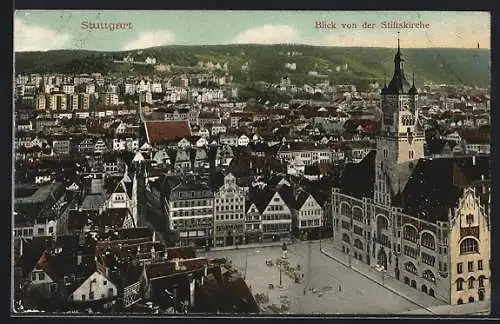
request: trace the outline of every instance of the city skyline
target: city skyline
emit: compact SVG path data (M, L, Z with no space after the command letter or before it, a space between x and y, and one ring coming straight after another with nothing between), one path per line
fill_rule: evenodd
M369 12L355 11L318 12L302 11L270 11L266 12L244 11L106 11L49 10L45 11L17 10L14 19L14 48L16 52L29 51L43 51L63 49L82 50L123 51L170 45L218 45L241 44L281 44L286 43L318 46L353 47L393 47L397 31L401 31L401 46L405 48L430 48L434 47L467 48L490 48L490 16L488 12L435 12L373 11ZM415 24L413 28L395 28L395 22ZM348 28L346 24L356 24L356 28Z

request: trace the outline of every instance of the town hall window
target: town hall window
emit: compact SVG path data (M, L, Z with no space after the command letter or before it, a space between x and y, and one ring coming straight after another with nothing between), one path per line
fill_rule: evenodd
M463 287L464 279L460 278L459 279L458 278L456 282L457 288L456 287L457 291L462 291L463 289Z
M478 243L475 239L471 238L466 238L460 245L460 254L476 253L480 252L478 250Z
M479 283L479 287L481 288L484 287L484 281L485 277L484 276L480 276L478 279Z
M425 231L422 235L421 241L421 245L429 249L434 250L435 250L435 242L434 238L430 233L426 232Z
M417 230L412 226L408 226L408 225L404 227L403 231L403 235L404 239L415 242L418 240Z
M474 221L474 216L472 214L468 214L466 217L466 223L469 225L473 223Z
M468 279L468 287L469 289L473 289L474 287L474 281L475 281L474 277L472 277Z

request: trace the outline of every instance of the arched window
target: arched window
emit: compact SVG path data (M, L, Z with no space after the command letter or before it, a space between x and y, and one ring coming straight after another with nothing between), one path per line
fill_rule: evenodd
M340 207L340 211L341 215L350 217L351 209L347 203L341 203Z
M342 240L347 243L350 243L350 238L345 232L342 237Z
M465 254L476 253L480 252L478 250L478 243L476 239L472 238L465 238L460 245L460 254Z
M474 277L470 277L468 280L468 289L473 289L474 287L475 278Z
M456 281L456 290L458 291L462 291L463 289L463 287L464 279L460 278L459 277Z
M409 273L417 274L417 269L415 265L411 262L407 262L406 264L405 262L405 267L406 271L411 272Z
M436 281L435 276L431 270L425 270L422 275L423 278L428 280L432 282L435 282Z
M360 250L363 250L363 244L359 239L355 239L354 244L354 246Z
M422 234L421 241L421 245L429 249L434 250L435 250L435 240L433 236L429 232L425 232Z
M482 276L479 276L478 280L479 284L479 288L485 287L484 286L484 284L485 276L481 275Z
M362 209L358 207L353 207L352 212L353 212L353 216L354 220L355 220L359 222L363 222L363 216Z
M410 241L417 242L418 238L418 234L416 228L410 225L405 225L403 229L403 238Z
M383 216L378 216L377 219L377 225L378 229L384 229L384 230L388 229L388 223L387 219Z

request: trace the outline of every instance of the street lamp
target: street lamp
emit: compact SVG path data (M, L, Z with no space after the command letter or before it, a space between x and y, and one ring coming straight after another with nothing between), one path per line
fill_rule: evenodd
M279 285L280 289L282 286L282 263L281 261L283 260L280 260L279 265L279 280L280 280Z

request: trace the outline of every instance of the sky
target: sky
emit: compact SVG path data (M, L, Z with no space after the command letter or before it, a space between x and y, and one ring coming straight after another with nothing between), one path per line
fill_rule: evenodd
M45 51L59 49L76 49L110 51L120 51L168 45L205 45L250 43L261 44L293 43L320 46L395 47L398 30L400 34L402 48L452 47L457 48L476 48L479 42L481 48L490 48L490 14L486 12L386 11L156 11L66 10L17 10L14 14L14 51ZM384 21L405 21L429 24L429 28L381 28ZM85 28L90 23L100 23L126 24L124 29L100 30ZM336 28L317 28L317 22L336 22ZM374 28L363 28L363 22L374 24ZM356 24L356 28L345 28L341 24Z

